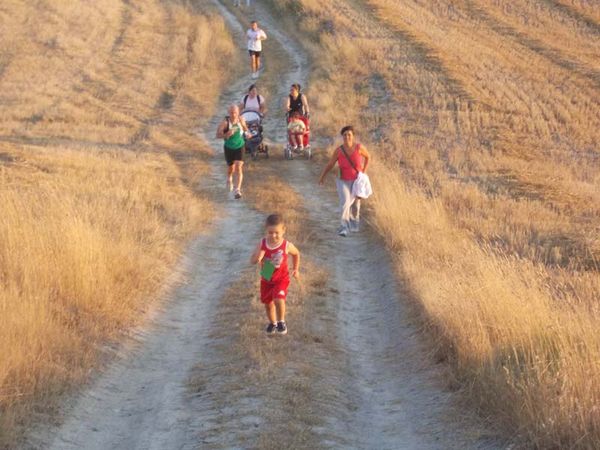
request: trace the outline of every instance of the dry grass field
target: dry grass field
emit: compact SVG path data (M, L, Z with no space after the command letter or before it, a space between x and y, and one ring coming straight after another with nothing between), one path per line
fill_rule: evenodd
M213 17L205 2L139 0L135 2L105 0L98 2L45 1L27 2L7 0L0 5L1 46L0 51L0 233L0 339L3 349L0 361L0 448L15 446L25 424L54 410L58 396L88 378L90 372L104 357L107 339L117 338L128 327L135 325L160 295L175 268L184 243L211 219L210 201L197 190L197 180L206 169L207 146L193 133L201 118L210 116L224 79L219 66L235 49L221 19Z
M372 203L372 221L397 256L398 269L427 325L440 361L448 361L452 369L449 385L461 389L491 422L537 448L594 448L600 440L600 308L600 149L600 7L588 1L378 0L332 2L275 0L271 3L283 17L293 11L304 19L290 21L290 27L300 26L298 37L313 51L315 65L308 93L314 113L313 125L324 135L334 135L345 123L354 123L376 159L372 172L377 193Z

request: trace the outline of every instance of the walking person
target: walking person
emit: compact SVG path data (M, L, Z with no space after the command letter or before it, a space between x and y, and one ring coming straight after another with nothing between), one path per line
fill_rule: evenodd
M244 120L239 113L239 109L237 105L231 105L228 109L229 115L220 123L216 133L216 137L224 140L224 154L227 165L227 187L230 192L234 191L234 196L237 200L242 197L241 189L243 178L243 156L245 148L245 136L248 131L248 128ZM234 189L234 174L237 175Z
M257 112L263 115L266 113L266 105L264 97L258 93L258 89L255 84L251 84L246 95L243 97L239 107L242 112L248 110Z
M288 263L288 254L293 257L292 276L299 280L300 251L291 243L283 238L286 230L283 218L277 214L272 214L267 217L265 225L265 235L251 256L251 264L261 264L261 280L260 293L261 301L265 306L266 315L269 321L266 330L266 334L287 334L287 326L285 320L287 291L290 281Z
M301 85L297 83L292 84L290 89L290 93L286 99L286 111L289 117L291 117L292 113L297 112L301 115L306 117L310 114L309 108L308 101L305 94L301 92Z
M267 39L266 33L258 27L257 21L252 21L249 28L246 33L247 41L247 47L249 52L252 77L254 78L258 78L258 71L261 67L260 60L262 49L262 41Z
M333 168L337 162L339 169L339 176L336 180L336 186L339 198L341 213L341 223L337 233L341 236L347 236L349 231L355 232L359 231L360 210L360 199L356 197L352 194L352 188L355 181L358 176L359 172L366 172L370 160L370 156L367 150L362 144L355 142L354 129L350 124L342 128L341 133L343 140L343 144L335 149L330 159L320 175L319 184L323 184L325 177Z

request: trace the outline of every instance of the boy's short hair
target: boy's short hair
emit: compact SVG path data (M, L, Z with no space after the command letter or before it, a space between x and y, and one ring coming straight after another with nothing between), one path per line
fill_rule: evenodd
M267 217L265 224L267 226L275 226L284 224L284 220L282 215L278 214L272 214Z
M354 127L352 125L348 125L346 126L345 126L341 129L340 133L342 136L345 132L349 131L352 131L354 134Z

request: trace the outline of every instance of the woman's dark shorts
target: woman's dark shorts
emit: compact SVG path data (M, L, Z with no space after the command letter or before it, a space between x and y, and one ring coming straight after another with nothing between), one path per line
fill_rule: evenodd
M224 155L228 166L229 166L233 165L235 161L243 161L243 156L245 148L246 147L242 147L238 149L230 149L226 147L224 147Z
M257 51L249 50L249 55L252 56L260 57L261 53L261 51Z

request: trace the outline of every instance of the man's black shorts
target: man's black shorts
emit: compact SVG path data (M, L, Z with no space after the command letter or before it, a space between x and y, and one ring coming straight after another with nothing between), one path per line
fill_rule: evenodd
M249 50L249 55L252 56L260 57L261 53L261 51L257 51Z
M234 165L234 161L243 161L243 156L245 148L246 147L242 147L238 149L230 149L224 146L224 155L228 166Z

